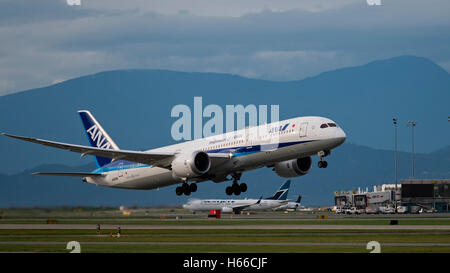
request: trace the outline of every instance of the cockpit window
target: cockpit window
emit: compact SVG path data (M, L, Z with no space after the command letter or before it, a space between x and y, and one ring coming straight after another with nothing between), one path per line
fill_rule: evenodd
M325 123L321 125L320 128L326 128L329 126Z
M329 123L327 124L331 127L336 127L338 126L334 123Z

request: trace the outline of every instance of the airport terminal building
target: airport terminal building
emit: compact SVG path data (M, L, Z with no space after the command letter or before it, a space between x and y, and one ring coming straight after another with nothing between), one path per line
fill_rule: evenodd
M393 203L394 200L400 201L401 189L401 185L397 185L397 191L395 191L395 185L391 184L385 184L378 186L374 186L372 192L369 192L368 188L363 192L359 187L358 190L348 191L335 192L335 205L341 207L355 207L358 209L365 209L366 207L373 206L379 207L382 206L387 206Z
M392 206L397 200L397 204L406 207L408 212L415 213L422 209L429 211L444 212L450 212L450 179L404 179L397 186L397 192L394 184L386 184L378 186L374 186L373 192L369 192L367 187L365 191L359 190L335 192L335 206L340 207L355 207L358 209L365 209L368 207L375 207Z
M402 185L402 190L401 195L402 205L408 207L408 211L414 211L415 207L421 207L433 209L439 212L450 212L450 179L428 179L424 180L412 179L406 179L401 181Z

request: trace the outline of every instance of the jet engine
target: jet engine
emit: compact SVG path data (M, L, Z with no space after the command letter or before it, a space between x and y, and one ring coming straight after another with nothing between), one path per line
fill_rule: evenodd
M191 178L200 176L208 172L211 165L211 161L209 157L205 152L200 151L196 151L189 154L181 154L176 156L171 165L172 169L172 175L176 178Z
M221 209L222 213L233 213L233 208L229 207L224 207Z
M312 166L312 161L311 157L303 157L305 158L301 158L275 163L274 167L274 171L281 177L295 177L304 175L308 173Z

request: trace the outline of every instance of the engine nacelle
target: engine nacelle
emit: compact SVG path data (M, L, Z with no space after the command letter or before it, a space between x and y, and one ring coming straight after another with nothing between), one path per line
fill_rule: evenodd
M196 151L190 154L183 154L177 155L175 159L172 162L172 175L176 178L186 178L186 179L200 176L208 172L211 165L211 161L209 157L205 152L200 151Z
M274 170L280 177L296 177L304 175L308 173L312 166L312 161L311 157L303 157L305 158L300 158L281 162L275 163Z
M229 207L224 207L221 209L222 213L233 213L233 208Z

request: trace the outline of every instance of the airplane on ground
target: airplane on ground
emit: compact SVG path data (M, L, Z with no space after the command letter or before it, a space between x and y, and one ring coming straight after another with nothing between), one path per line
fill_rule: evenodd
M289 202L273 209L273 210L277 211L277 210L296 211L311 211L311 209L303 206L301 206L301 201L302 197L300 194L295 202Z
M197 191L197 183L211 180L217 183L232 180L232 185L226 187L226 195L237 195L247 190L247 185L243 183L239 184L242 173L264 167L272 168L281 177L295 177L307 174L312 166L311 156L316 155L320 157L318 168L326 168L328 164L323 158L329 155L331 150L344 143L347 134L333 121L327 118L313 116L299 117L243 129L235 131L144 151L124 150L119 148L90 112L82 109L79 114L91 146L87 146L64 143L2 133L6 136L21 140L79 153L83 156L90 155L95 157L98 168L92 172L46 173L33 173L39 175L80 176L84 182L107 187L148 190L178 184L182 185L176 187L176 195L189 194Z
M275 193L272 197L262 199L262 197L258 199L197 199L189 200L188 203L183 205L183 208L189 210L193 212L199 211L220 210L224 213L233 213L238 214L244 210L264 210L276 208L288 203L287 197L291 181L287 179Z

